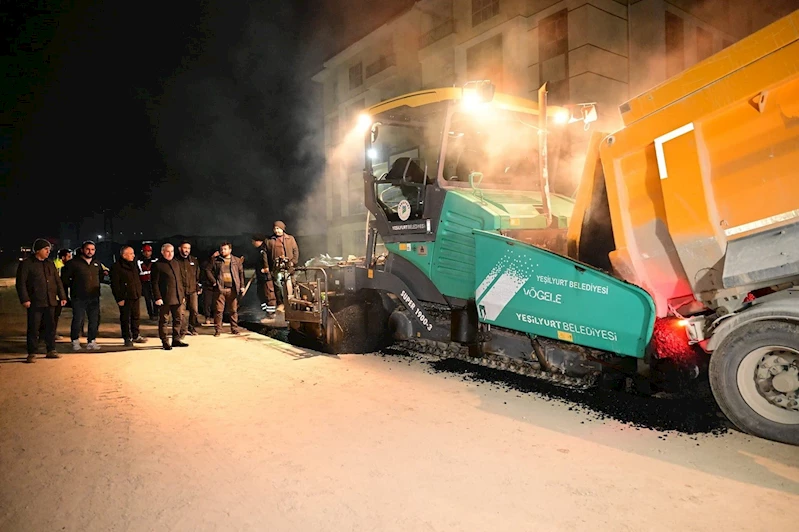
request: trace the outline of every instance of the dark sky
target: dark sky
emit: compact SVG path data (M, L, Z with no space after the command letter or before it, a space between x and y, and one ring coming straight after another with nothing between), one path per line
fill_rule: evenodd
M314 87L308 77L321 67L322 61L353 38L361 36L411 2L369 2L362 0L317 0L255 1L209 0L143 2L58 0L0 0L3 46L2 120L0 182L0 215L2 219L2 243L10 245L42 235L58 237L60 222L83 222L83 238L102 231L102 210L115 212L114 230L155 236L171 234L226 234L268 229L274 219L296 217L292 204L300 202L322 172L323 160L314 137L321 122Z

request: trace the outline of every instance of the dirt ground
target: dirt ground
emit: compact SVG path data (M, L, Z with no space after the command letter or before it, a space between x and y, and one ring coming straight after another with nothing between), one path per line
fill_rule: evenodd
M799 449L738 434L690 437L635 428L612 421L598 421L561 403L432 371L427 363L406 358L371 355L328 356L290 346L260 335L213 338L206 327L187 349L160 350L152 323L143 328L151 341L136 350L124 350L117 336L116 312L107 296L101 338L103 352L71 354L61 342L62 359L24 365L24 315L10 288L0 289L0 531L91 530L448 531L595 530L796 530L799 504ZM71 314L66 310L59 331L66 336Z

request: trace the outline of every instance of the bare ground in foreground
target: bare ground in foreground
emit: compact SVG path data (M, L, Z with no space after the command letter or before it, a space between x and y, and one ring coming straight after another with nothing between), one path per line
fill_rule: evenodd
M162 351L156 338L135 351L122 349L113 302L104 307L103 352L71 354L61 342L62 359L24 365L24 313L8 288L0 290L0 530L310 530L452 531L457 530L795 530L799 500L799 449L734 433L694 438L631 427L614 421L597 421L563 403L431 371L428 364L412 359L371 355L325 356L260 336L212 338L208 328L185 349ZM59 332L66 335L70 314L66 310ZM150 323L144 331L153 338L156 330Z

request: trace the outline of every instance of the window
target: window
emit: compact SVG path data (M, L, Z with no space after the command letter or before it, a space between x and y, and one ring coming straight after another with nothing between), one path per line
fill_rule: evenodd
M483 22L488 20L494 16L499 14L500 10L499 4L499 0L472 0L472 25L476 26Z
M696 34L697 61L701 61L709 57L713 54L713 37L712 33L702 28L696 27Z
M324 86L325 109L329 110L335 107L338 103L338 85L337 81L336 76L333 76Z
M666 63L666 75L670 77L675 75L682 71L685 67L684 52L684 24L681 18L669 12L666 12L665 25Z
M341 187L338 181L335 177L327 182L332 190L332 209L331 216L333 220L337 219L341 216L342 210Z
M503 63L502 50L503 43L501 33L480 43L472 47L467 50L467 76L469 80L479 80L486 79L491 80L498 89L501 88L502 82Z
M541 20L539 24L539 79L541 83L548 82L548 103L555 105L568 103L570 96L568 54L568 11L564 9Z
M349 68L349 86L350 90L360 87L363 83L363 74L362 63L359 63Z
M568 11L564 9L542 20L539 25L539 55L542 61L568 52Z

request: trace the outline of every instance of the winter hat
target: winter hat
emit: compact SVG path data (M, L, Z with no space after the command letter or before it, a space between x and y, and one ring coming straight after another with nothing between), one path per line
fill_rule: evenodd
M276 227L281 228L284 232L286 229L286 224L282 221L279 220L274 222L274 227Z
M50 242L45 239L39 238L38 238L34 241L33 245L33 249L34 253L37 252L42 249L46 248L50 248L51 246Z
M252 235L252 241L260 241L262 242L266 240L266 236L264 234L258 233Z
M147 251L152 251L153 249L151 245L149 244L144 244L142 248L142 252Z

